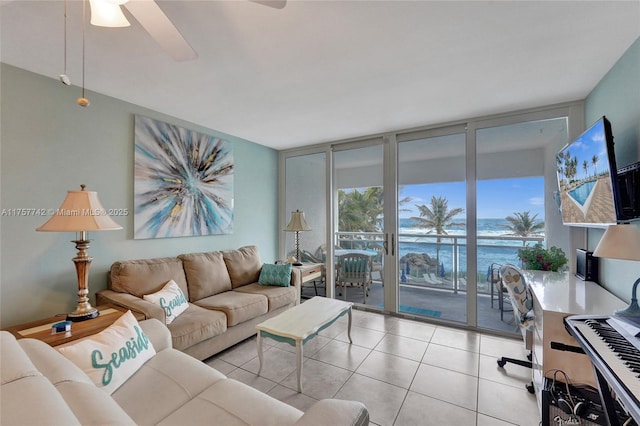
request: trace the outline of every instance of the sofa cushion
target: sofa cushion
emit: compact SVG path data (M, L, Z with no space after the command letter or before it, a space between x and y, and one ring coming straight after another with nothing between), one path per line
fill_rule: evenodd
M110 288L115 291L128 293L141 298L146 294L150 294L158 291L167 283L173 279L178 285L185 295L188 294L187 283L181 259L176 258L157 258L153 259L146 259L123 261L115 262L111 267L109 276L110 278Z
M169 324L189 307L189 305L183 293L178 286L172 279L159 291L148 295L144 295L143 299L151 302L163 308L165 312L165 323Z
M288 263L284 264L263 264L259 278L258 283L262 285L279 286L286 287L290 286L292 269L292 265Z
M215 252L183 254L178 257L182 260L185 274L188 281L189 301L194 301L226 291L231 290L232 286L230 277L221 251Z
M110 394L118 388L148 360L153 357L156 353L151 343L140 327L132 312L128 311L111 325L102 331L72 344L59 347L58 351L77 365L89 376L95 385Z
M171 333L173 347L179 350L183 350L212 337L223 334L227 329L227 316L222 312L205 309L191 303L188 309L171 323L168 327Z
M264 314L268 312L268 301L266 297L262 295L238 292L234 291L229 291L197 301L196 304L204 308L224 312L227 318L227 326L231 327Z
M216 382L162 421L159 425L202 425L211 423L211 419L215 419L215 424L228 426L237 425L241 426L252 425L269 426L292 425L302 416L303 412L266 394L233 379L224 379Z
M132 420L112 398L94 385L87 375L55 349L41 341L27 338L17 341L7 333L2 332L2 365L3 385L0 393L2 410L0 420L0 424L124 424L134 425ZM9 382L4 381L9 377L14 378Z
M254 283L234 289L234 292L240 292L263 295L268 299L268 310L272 311L281 307L286 306L291 304L295 304L297 292L294 287L265 286Z
M223 252L223 256L231 281L233 288L249 284L258 282L261 270L262 263L256 246L246 246L236 250L228 250Z
M126 385L120 388L112 394L113 399L139 424L156 424L202 392L210 386L226 378L223 374L190 356L175 350L169 349L159 352L143 366L128 380ZM214 417L210 417L203 424L223 424ZM175 423L183 425L189 424L187 415L184 421ZM241 395L235 396L242 399Z

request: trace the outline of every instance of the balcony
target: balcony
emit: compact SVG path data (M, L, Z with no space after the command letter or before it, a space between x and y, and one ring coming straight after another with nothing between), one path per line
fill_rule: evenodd
M515 331L512 312L504 312L502 320L498 305L496 288L492 289L490 269L492 264L512 263L518 265L517 252L519 248L545 241L543 236L519 237L500 235L478 235L477 283L471 283L467 277L467 256L466 235L406 234L399 234L398 248L399 254L398 276L400 312L416 315L460 322L466 318L466 296L468 287L475 284L477 291L478 326L485 328L511 333ZM335 235L335 245L345 249L367 249L381 252L384 244L384 237L382 233L340 232ZM373 281L366 305L383 308L383 287L379 274L373 273ZM362 289L348 289L347 300L357 303L363 303ZM510 304L506 301L505 308L510 310ZM378 262L383 258L380 254Z

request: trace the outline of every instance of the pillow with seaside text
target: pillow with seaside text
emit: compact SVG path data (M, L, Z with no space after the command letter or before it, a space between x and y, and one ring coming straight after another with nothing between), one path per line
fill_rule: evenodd
M143 296L143 299L151 302L163 308L165 312L165 324L169 324L189 307L188 301L175 281L170 280L161 290L155 293Z
M128 311L110 326L98 333L74 343L56 348L59 352L83 370L96 386L111 394L117 389L143 365L146 361L154 356L156 352L152 344L140 327L132 312Z

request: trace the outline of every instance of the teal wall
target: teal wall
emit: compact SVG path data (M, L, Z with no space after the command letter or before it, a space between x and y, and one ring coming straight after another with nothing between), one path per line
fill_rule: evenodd
M614 137L615 151L617 166L622 167L640 161L640 38L638 38L591 92L585 102L585 122L588 126L605 114L611 123ZM628 302L631 296L630 292L633 282L640 277L640 262L606 259L600 259L600 280L603 285L619 297ZM601 229L588 229L588 250L594 250L603 233ZM640 227L640 220L635 224Z
M0 250L0 327L6 327L18 323L72 310L76 301L77 281L72 259L75 255L74 234L35 232L36 228L46 221L48 217L7 215L7 209L26 208L58 208L69 189L79 189L80 183L97 192L105 208L125 208L133 212L134 136L134 115L139 114L224 138L233 144L235 168L234 181L234 214L233 233L228 235L142 240L133 240L133 215L115 218L124 230L89 234L93 241L89 253L94 259L91 266L90 287L91 294L106 287L106 272L115 260L169 256L184 253L236 248L250 244L258 245L263 262L271 262L277 258L278 231L277 226L277 151L248 141L93 92L87 92L92 105L87 108L78 107L75 102L80 93L79 87L67 87L56 80L3 64L0 69L1 92L0 208L6 211L0 218L1 243Z

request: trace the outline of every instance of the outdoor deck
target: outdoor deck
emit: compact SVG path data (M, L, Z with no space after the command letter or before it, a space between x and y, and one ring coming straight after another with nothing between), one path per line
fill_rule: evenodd
M445 321L466 322L466 292L462 291L455 293L449 289L428 288L417 284L408 284L400 283L400 312L430 321L447 320ZM513 314L509 311L505 311L501 321L498 306L498 302L495 298L492 309L490 295L480 294L478 298L477 310L478 314L478 327L516 336L521 336L514 323ZM383 288L380 282L374 280L365 306L376 308L383 308ZM349 288L347 294L347 300L359 304L363 304L363 294L360 288ZM313 297L315 293L313 285L309 283L304 286L302 293L302 297ZM324 283L317 282L319 296L325 296ZM511 309L510 303L505 302L505 309ZM344 298L336 293L336 298Z

